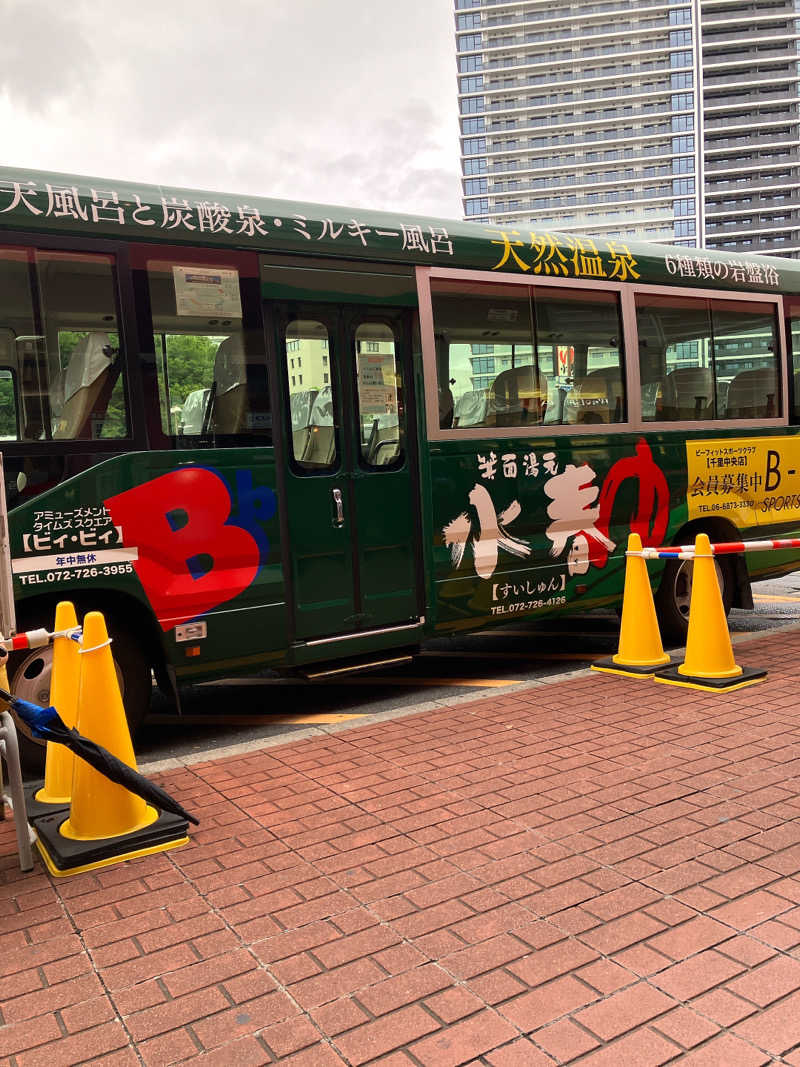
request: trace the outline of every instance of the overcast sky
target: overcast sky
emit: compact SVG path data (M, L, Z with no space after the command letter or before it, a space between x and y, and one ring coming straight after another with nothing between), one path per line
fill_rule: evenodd
M196 0L179 4L172 0L90 0L0 0L0 164L23 169L45 169L129 180L452 217L461 217L453 0Z

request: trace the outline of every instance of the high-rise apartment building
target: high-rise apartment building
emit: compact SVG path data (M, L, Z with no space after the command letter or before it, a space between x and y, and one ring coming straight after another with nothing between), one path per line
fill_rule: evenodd
M540 225L575 232L798 257L800 248L800 0L455 0L455 10L465 218L504 224L533 219Z

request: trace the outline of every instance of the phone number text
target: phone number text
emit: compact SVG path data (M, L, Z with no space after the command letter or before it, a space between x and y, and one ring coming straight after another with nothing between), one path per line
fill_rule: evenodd
M77 581L109 576L129 574L133 572L132 564L128 562L122 562L118 564L108 564L96 566L64 568L62 569L20 574L17 576L20 582L25 585L54 583L68 581Z

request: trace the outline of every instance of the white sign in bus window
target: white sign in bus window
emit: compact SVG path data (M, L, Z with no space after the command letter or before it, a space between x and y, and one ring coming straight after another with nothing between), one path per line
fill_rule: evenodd
M201 267L173 265L177 315L182 316L206 316L211 315L227 318L242 316L238 271L234 269L214 269Z
M396 413L397 409L397 390L394 355L392 353L372 355L359 353L358 372L359 403L362 414L368 415Z

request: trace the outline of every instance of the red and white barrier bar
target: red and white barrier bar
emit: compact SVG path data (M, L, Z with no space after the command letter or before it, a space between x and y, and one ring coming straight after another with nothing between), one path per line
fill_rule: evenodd
M723 542L710 545L712 555L719 555L732 554L751 551L764 551L790 549L800 549L800 538L731 542ZM640 555L646 559L677 559L690 560L695 558L695 545L682 545L679 546L644 547L641 552L625 553L632 555Z
M77 641L80 637L82 632L79 626L71 629L50 632L43 628L16 634L6 639L0 638L0 648L7 652L40 648L48 645L57 637L67 637Z

